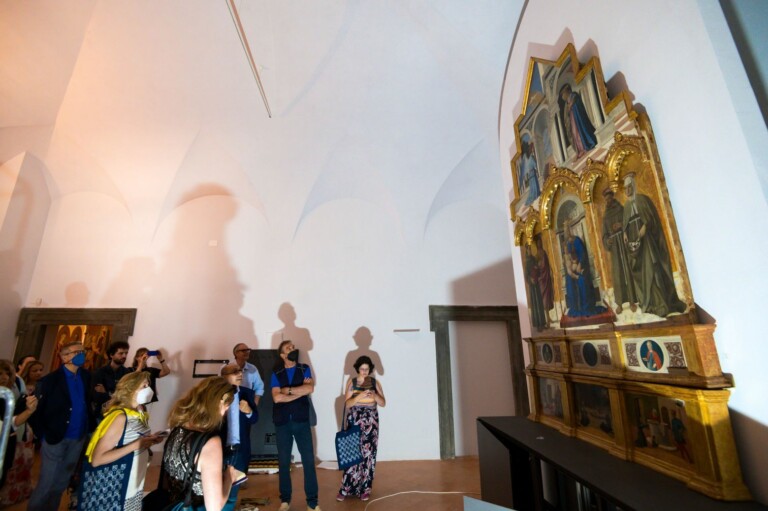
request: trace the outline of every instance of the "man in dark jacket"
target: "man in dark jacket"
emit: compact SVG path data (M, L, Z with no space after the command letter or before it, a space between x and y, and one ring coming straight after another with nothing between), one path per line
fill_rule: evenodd
M133 371L133 368L125 366L129 349L129 344L124 341L117 341L110 344L107 350L107 354L110 360L107 364L95 370L92 376L92 382L91 397L96 417L100 419L102 417L103 405L108 401L115 390L118 381L125 375Z
M224 464L233 466L239 471L247 474L250 461L251 448L250 435L251 425L258 421L258 412L256 407L254 391L244 385L244 372L236 362L222 367L221 376L227 379L232 384L237 387L233 402L224 417L224 422L221 433L222 443L224 447ZM228 500L222 511L234 511L240 484L233 484Z
M87 436L94 429L95 423L87 395L90 388L90 373L81 367L85 361L85 353L81 342L72 342L61 347L59 354L62 362L62 366L39 381L36 387L38 406L30 421L35 432L42 438L40 475L37 486L33 490L27 510L32 511L57 511L63 493L67 487L83 449Z

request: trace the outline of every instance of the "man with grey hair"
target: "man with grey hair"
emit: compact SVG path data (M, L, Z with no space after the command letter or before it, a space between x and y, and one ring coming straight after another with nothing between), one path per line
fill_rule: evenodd
M264 384L256 366L248 362L251 350L245 343L238 343L233 349L234 361L243 372L243 381L242 386L253 390L255 394L255 402L257 406L264 392Z
M94 430L95 422L87 397L91 382L90 373L82 367L85 362L85 352L82 344L78 341L65 344L60 347L59 354L62 364L58 369L45 376L36 386L36 395L39 401L37 409L30 420L33 429L42 440L40 474L37 485L31 495L27 509L31 511L57 511L63 494L75 469L87 437Z
M638 192L634 173L630 173L625 176L623 183L627 200L624 205L623 218L624 240L628 248L628 258L638 302L643 312L665 317L672 313L685 312L687 305L679 299L675 286L667 244L661 219L651 198Z

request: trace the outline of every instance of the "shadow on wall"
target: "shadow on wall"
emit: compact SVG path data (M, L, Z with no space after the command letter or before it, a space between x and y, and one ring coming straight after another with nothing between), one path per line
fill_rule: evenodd
M50 194L44 177L47 171L41 162L29 154L22 154L0 165L0 180L3 186L3 190L0 196L0 245L3 249L0 253L0 321L0 339L4 339L5 356L11 357L14 346L13 339L20 309L23 305L22 299L28 292L33 272L46 224L51 202Z
M452 290L453 304L460 305L513 305L517 303L516 297L513 265L512 258L499 261L492 265L460 278L453 281Z
M316 383L317 384L315 369L312 363L310 351L315 347L310 333L308 329L296 325L297 314L293 306L288 302L281 304L278 310L278 318L284 324L283 328L278 330L273 333L271 341L271 347L276 350L283 340L290 340L299 351L300 355L300 362L309 365Z
M67 285L64 291L65 303L65 307L72 308L84 308L89 304L90 292L86 284L80 280Z
M227 227L238 211L238 200L225 188L215 183L199 184L180 199L177 206L157 231L158 239L168 247L157 264L145 258L128 259L108 287L104 300L137 305L142 334L130 340L132 347L146 346L159 347L164 350L173 372L158 382L158 391L162 397L159 413L164 419L171 403L200 380L192 380L194 359L232 359L232 346L241 341L253 349L259 348L252 320L241 314L245 287L241 282L228 253ZM164 232L164 225L172 226L172 232Z
M102 302L107 305L113 304L117 306L127 303L145 304L151 293L153 283L157 281L158 275L155 269L155 261L148 257L137 257L124 260L117 278L112 281L103 295Z
M384 375L384 367L379 354L370 348L374 337L368 327L360 326L352 337L357 348L347 353L344 364L344 370L341 378L339 390L340 392L334 403L334 408L337 425L337 429L341 429L342 421L342 416L344 412L345 395L346 385L349 379L357 377L357 373L354 367L355 363L359 357L364 355L369 357L374 365L373 376L378 377Z
M765 483L763 479L768 471L768 461L765 457L749 450L751 446L768 445L768 425L763 424L733 409L729 409L732 427L743 475L744 481L752 494L753 499L764 504L768 503L768 491L765 491Z

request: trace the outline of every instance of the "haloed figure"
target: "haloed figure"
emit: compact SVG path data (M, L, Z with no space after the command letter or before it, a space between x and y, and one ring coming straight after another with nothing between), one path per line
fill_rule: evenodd
M351 379L347 385L345 407L347 411L345 419L347 427L357 425L361 428L361 451L363 455L363 461L357 465L350 467L344 472L337 500L342 501L348 496L357 496L364 501L369 500L372 489L376 460L378 442L379 426L378 406L385 406L386 402L381 385L372 375L375 367L369 356L360 356L353 366L357 372L357 376Z

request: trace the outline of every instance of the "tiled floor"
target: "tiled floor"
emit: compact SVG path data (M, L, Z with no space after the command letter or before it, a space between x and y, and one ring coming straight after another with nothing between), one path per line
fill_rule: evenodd
M463 457L452 460L438 461L400 461L378 462L376 469L376 476L371 499L367 503L351 497L342 502L335 501L340 481L340 472L336 470L317 469L320 488L320 507L325 511L400 511L423 510L463 510L463 495L479 498L480 486L478 457ZM280 503L278 488L278 475L252 475L240 493L240 498L269 498L269 505L260 507L261 510L276 510ZM297 468L292 473L294 492L291 510L304 511L306 507L303 489L303 469ZM150 490L156 485L158 466L151 466L145 489ZM26 509L26 502L7 508L7 511L21 511ZM452 494L404 493L404 492L463 492ZM59 510L67 510L66 496Z

